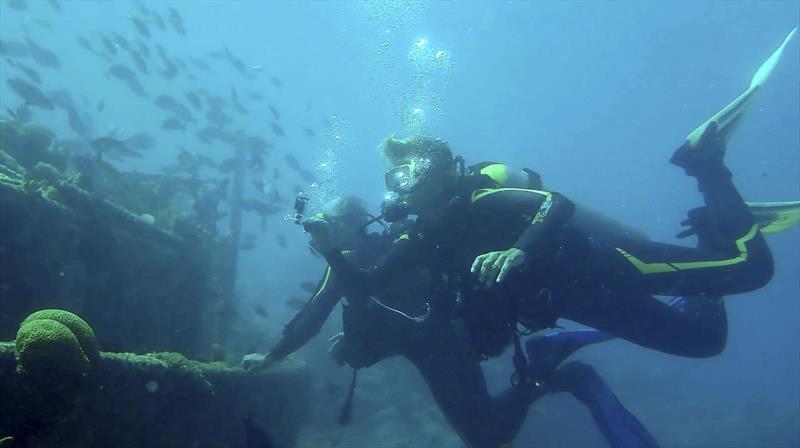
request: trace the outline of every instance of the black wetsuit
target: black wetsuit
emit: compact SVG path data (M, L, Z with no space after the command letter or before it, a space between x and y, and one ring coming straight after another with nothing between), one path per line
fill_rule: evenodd
M412 266L409 270L388 278L382 294L371 296L353 294L352 286L344 282L335 269L327 268L317 291L306 306L285 327L283 337L271 351L271 355L278 360L299 348L315 336L336 304L344 296L348 296L343 305L343 359L354 368L368 367L388 357L400 355L412 362L426 381L436 402L452 427L468 447L491 447L508 446L519 430L532 403L544 393L570 392L587 405L612 447L648 447L657 445L638 420L619 403L600 377L588 366L573 362L553 371L547 387L525 384L510 388L493 398L488 392L480 363L483 357L474 351L469 332L458 321L452 321L449 314L426 303L438 293L430 287L435 284L425 271ZM340 257L360 268L372 266L393 243L388 235L373 235L361 237L352 248L337 251Z
M461 293L460 300L467 325L480 333L488 317L496 320L496 331L483 333L487 341L473 335L481 352L490 356L501 352L514 331L508 325L516 320L544 325L558 317L570 319L654 349L683 356L707 356L718 352L726 337L725 306L718 300L705 299L688 301L689 310L672 308L652 295L720 296L751 291L768 283L773 271L772 256L755 222L732 183L729 172L722 166L697 177L714 223L707 232L699 232L700 244L697 249L644 240L607 225L594 227L569 200L554 192L515 188L492 188L494 183L486 176L468 176L462 179L440 219L429 223L420 218L406 234L397 240L381 264L370 270L357 270L334 251L324 254L329 263L363 296L378 292L396 270L418 265L427 266ZM509 275L505 282L486 290L468 270L476 256L513 247L521 249L528 255L525 267Z
M443 313L429 312L427 302L430 297L430 279L422 272L408 272L388 280L384 293L376 296L363 296L346 293L351 289L331 268L327 268L317 291L302 310L284 328L283 337L270 352L275 359L280 359L301 347L317 334L328 316L342 297L348 296L343 305L343 359L354 368L368 367L391 356L404 356L415 365L427 383L436 402L453 428L469 447L498 447L510 442L519 430L533 401L545 391L531 387L510 389L495 397L489 395L480 364L482 357L472 350L467 333ZM392 244L392 238L372 234L360 239L354 247L338 251L339 255L357 267L372 266Z

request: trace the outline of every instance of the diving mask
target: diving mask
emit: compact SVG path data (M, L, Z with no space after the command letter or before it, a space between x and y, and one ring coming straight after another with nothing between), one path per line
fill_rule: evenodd
M386 171L384 175L385 185L389 191L400 193L409 193L424 179L432 164L430 158L412 157L408 163L397 166Z

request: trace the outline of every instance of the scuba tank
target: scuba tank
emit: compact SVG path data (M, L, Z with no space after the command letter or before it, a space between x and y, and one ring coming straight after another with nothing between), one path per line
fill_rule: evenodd
M526 168L520 169L516 169L506 164L486 161L469 167L469 175L483 175L488 177L496 184L496 188L522 188L538 190L542 189L543 187L540 175L534 171Z
M483 162L469 167L469 175L486 175L496 183L496 188L521 188L539 190L545 189L540 175L534 171L526 168L516 169L508 165L494 162ZM584 204L575 202L575 210L569 221L585 224L581 227L596 229L599 234L636 240L649 240L648 236L642 232L618 221Z

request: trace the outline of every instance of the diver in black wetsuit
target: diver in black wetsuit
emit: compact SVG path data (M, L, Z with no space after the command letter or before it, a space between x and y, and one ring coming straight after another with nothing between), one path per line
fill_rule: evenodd
M726 321L724 305L716 297L750 291L767 284L773 272L772 256L749 210L732 183L730 173L722 162L725 146L712 122L696 144L679 148L672 160L697 179L707 205L690 215L699 237L698 249L647 241L611 225L594 226L581 209L556 192L519 188L495 188L496 182L484 175L465 176L459 173L447 143L424 136L407 140L388 139L383 151L395 167L386 172L387 187L400 195L394 206L418 216L413 226L398 239L380 264L368 270L353 269L331 246L324 226L310 230L314 244L345 281L365 296L382 292L382 285L399 270L412 266L427 266L436 278L447 283L443 290L458 291L463 318L472 333L479 332L488 315L499 321L479 351L490 356L499 353L513 336L513 321L538 329L551 325L561 316L653 349L684 356L708 356L718 353L724 345ZM679 311L651 295L691 296Z
M334 344L334 358L355 368L367 367L388 357L400 355L412 362L426 381L436 402L465 444L471 447L495 447L507 445L516 435L532 403L546 393L570 392L587 405L604 435L613 447L656 447L657 443L638 420L619 402L601 378L587 364L572 362L560 367L562 361L583 344L539 344L530 365L531 380L508 389L494 398L489 395L480 364L482 357L473 350L469 335L463 327L444 313L428 308L427 302L433 294L431 279L426 270L417 267L390 278L383 294L369 297L348 294L349 285L343 284L336 271L327 268L316 292L305 307L285 326L283 337L267 355L251 354L244 357L243 364L248 368L267 367L299 348L317 334L334 307L343 296L348 296L343 305L343 337ZM339 253L358 267L369 267L390 247L395 237L401 234L403 224L396 225L383 235L369 234L363 231L368 218L358 199L344 198L333 201L319 214L306 223L307 228L322 221L334 227ZM586 344L598 342L587 338Z

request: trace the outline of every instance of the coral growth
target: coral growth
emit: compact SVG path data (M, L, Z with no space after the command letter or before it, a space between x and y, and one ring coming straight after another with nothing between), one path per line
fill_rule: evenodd
M51 309L37 311L26 318L22 323L17 333L15 344L18 363L17 368L20 373L35 376L84 374L99 361L99 352L96 344L94 332L88 324L79 317L67 311Z

